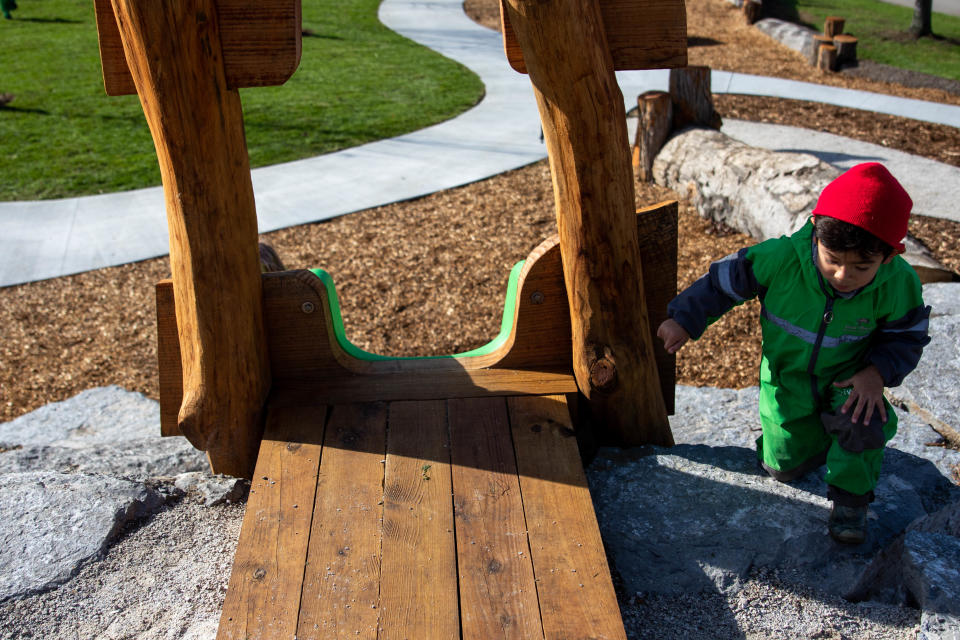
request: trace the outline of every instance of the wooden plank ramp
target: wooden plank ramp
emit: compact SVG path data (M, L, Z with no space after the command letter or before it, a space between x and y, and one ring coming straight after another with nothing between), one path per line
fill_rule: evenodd
M399 401L270 408L217 637L221 639L272 638L493 639L626 638L564 395Z

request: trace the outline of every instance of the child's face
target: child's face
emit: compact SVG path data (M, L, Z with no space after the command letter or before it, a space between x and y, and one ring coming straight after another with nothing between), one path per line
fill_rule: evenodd
M823 277L837 292L848 293L863 287L871 282L882 264L890 263L894 255L885 258L881 255L874 255L866 257L855 251L833 251L827 248L817 240L818 245L816 265Z

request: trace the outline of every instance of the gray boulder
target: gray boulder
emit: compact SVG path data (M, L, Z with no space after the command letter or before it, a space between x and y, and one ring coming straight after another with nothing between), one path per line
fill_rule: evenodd
M801 53L807 59L811 58L813 46L813 38L818 32L800 25L775 18L763 18L753 25L762 32L791 49Z
M740 391L679 387L672 429L679 445L669 449L647 448L628 451L602 450L587 471L601 529L614 566L630 594L736 593L752 568L776 569L785 580L840 596L849 591L877 551L889 544L912 521L944 506L960 493L934 464L914 453L927 454L922 434L933 435L928 426L907 413L901 418L902 441L891 443L870 513L870 535L864 544L851 548L832 542L825 531L829 508L822 468L789 485L774 481L757 470L753 441L757 427L755 389ZM960 452L953 451L948 462L960 463Z
M54 588L71 578L85 562L99 558L128 522L144 517L162 507L163 499L159 493L141 484L107 477L51 472L8 473L0 477L0 511L3 515L0 536L0 601L22 597Z
M0 474L47 470L69 473L100 474L140 480L158 476L169 476L188 471L200 471L208 467L204 454L194 448L182 437L160 438L159 404L138 393L130 392L114 385L85 391L67 400L47 405L7 423L0 424L0 448L7 450L0 454Z

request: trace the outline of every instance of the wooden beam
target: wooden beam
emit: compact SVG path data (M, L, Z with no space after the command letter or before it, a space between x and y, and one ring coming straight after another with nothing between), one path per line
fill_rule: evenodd
M599 4L606 36L615 70L625 70L682 67L687 64L686 16L683 0L600 0ZM505 8L506 0L500 0L501 12L501 28L506 56L512 68L521 73L527 73L522 50Z
M284 637L315 638L377 638L379 591L381 576L381 528L387 410L383 403L338 405L332 408L325 434L304 575L297 632Z
M626 637L601 538L567 405L563 397L533 396L508 398L509 413L531 552L537 579L541 615L545 638L595 638L622 639Z
M227 86L232 89L283 84L297 69L301 55L301 4L299 0L219 0L216 5L220 25L223 61ZM101 64L106 93L112 96L138 93L126 59L111 0L95 0L95 14L99 38Z
M521 48L539 107L552 173L564 274L571 314L573 369L581 392L590 400L593 413L624 445L673 443L658 379L644 295L634 208L634 189L623 99L619 90L597 0L568 0L546 3L535 0L506 0L506 11Z
M290 638L296 634L300 600L320 459L326 408L273 408L269 416L247 504L219 626L217 640L242 640L247 638L280 637Z
M536 586L526 531L522 500L505 400L501 398L451 399L448 404L453 470L453 498L457 548L462 639L467 640L487 640L494 638L509 640L526 640L543 637Z
M178 412L179 430L197 447L208 452L214 471L248 477L252 474L262 431L261 414L270 382L261 308L261 284L257 250L257 223L239 95L226 88L216 7L211 0L185 0L181 2L154 2L150 0L115 0L113 5L125 53L156 148L164 186L170 241L170 257L183 375L183 400Z

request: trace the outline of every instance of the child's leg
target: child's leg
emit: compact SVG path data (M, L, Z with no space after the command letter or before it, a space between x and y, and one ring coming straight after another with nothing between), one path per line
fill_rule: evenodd
M824 464L832 440L824 431L818 414L813 407L798 406L796 399L804 396L800 394L786 394L783 389L766 384L761 384L759 408L763 435L757 441L758 458L766 471L773 477L781 482L789 482Z
M868 424L852 423L849 418L849 413L845 415L835 411L822 416L825 429L829 434L832 441L827 456L827 471L828 497L837 504L848 506L862 506L872 502L874 489L878 481L883 457L884 446L896 433L898 420L893 407L884 399L888 419L885 423L877 411ZM843 397L833 403L838 406L843 402Z

